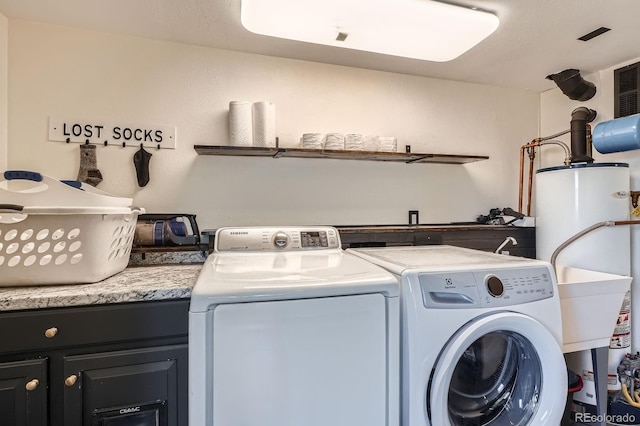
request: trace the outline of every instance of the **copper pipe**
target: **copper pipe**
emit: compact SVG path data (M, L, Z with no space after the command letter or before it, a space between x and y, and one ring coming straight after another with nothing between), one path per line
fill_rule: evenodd
M635 225L640 224L640 220L627 220L623 221L614 221L613 224L614 226L627 225Z
M522 212L523 195L524 177L524 155L525 147L523 146L520 151L520 156L519 179L519 189L518 206L518 210L516 211Z
M537 147L548 144L554 144L559 145L565 150L565 157L564 164L567 165L571 164L571 153L569 147L564 143L560 141L556 141L552 139L570 132L570 130L567 130L545 137L536 138L529 143L522 146L520 152L519 188L518 203L518 211L522 213L523 209L524 181L524 160L525 150L531 150L529 153L530 162L529 167L527 204L526 208L527 212L527 216L531 216L531 205L533 182L533 177L535 153L535 147Z
M535 152L533 150L533 153L529 155L530 160L529 165L529 180L528 185L529 185L528 189L527 212L526 216L531 216L531 201L532 197L533 177L533 176Z
M522 213L523 209L523 205L524 181L524 160L525 150L532 148L539 145L539 143L536 139L531 142L526 144L521 147L520 156L519 186L519 191L518 212ZM530 212L530 208L528 207L528 208ZM530 198L529 203L530 205Z

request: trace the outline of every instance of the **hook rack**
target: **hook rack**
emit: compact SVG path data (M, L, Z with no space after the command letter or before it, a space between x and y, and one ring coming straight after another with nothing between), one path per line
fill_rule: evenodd
M72 138L66 138L60 142L65 142L66 144L73 143L79 143L83 145L101 145L105 147L116 144L122 148L130 147L145 148L153 148L158 150L165 149L175 149L175 145L166 145L162 143L158 143L154 142L150 143L130 143L130 141L126 141L111 143L107 140L97 141L92 142L91 139L75 140L70 139Z
M77 142L83 143L85 145L93 145L95 144L91 143L90 139L85 139L84 142L78 141L73 141L69 138L67 138L63 141L66 143ZM104 140L102 143L103 146L106 147L110 144L108 140ZM159 150L163 148L164 148L159 142L156 146L155 144L156 149ZM127 143L122 141L121 145L122 149L127 147ZM140 142L139 147L140 148L144 148L145 144ZM96 146L99 143L95 143ZM170 147L168 148L172 148L174 147Z

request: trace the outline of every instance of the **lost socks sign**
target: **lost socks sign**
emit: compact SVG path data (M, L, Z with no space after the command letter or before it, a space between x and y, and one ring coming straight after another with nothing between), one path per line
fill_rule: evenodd
M176 126L104 122L104 120L86 119L74 119L58 117L49 117L49 140L54 141L109 145L134 146L142 145L150 147L176 149Z

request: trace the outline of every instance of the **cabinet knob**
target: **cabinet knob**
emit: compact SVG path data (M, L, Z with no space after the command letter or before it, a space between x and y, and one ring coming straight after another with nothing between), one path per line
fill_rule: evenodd
M78 377L75 375L71 375L67 377L64 382L66 386L70 387L74 385L77 381Z
M33 379L26 383L25 387L27 391L33 391L37 388L39 384L39 380L37 379Z
M58 331L59 330L55 327L52 327L48 329L44 333L47 338L52 338L57 335Z

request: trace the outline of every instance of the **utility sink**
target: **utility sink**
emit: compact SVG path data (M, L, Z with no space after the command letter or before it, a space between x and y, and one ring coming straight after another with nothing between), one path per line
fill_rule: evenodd
M626 292L630 289L631 277L569 267L558 266L556 270L562 312L563 330L563 352L568 353L582 350L608 346L619 316L620 309Z

